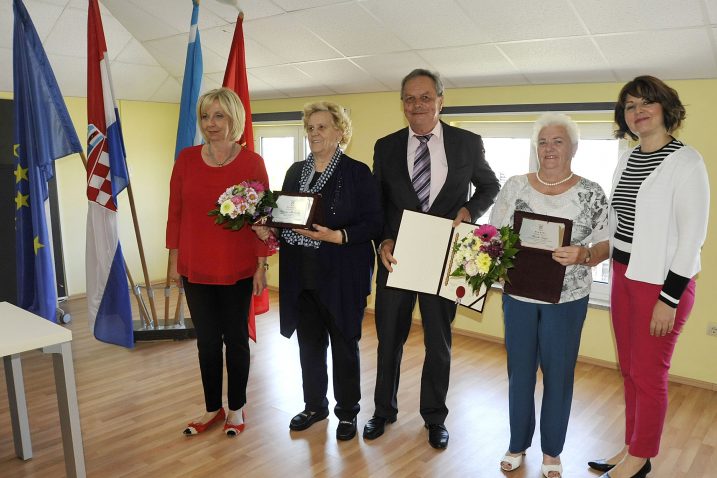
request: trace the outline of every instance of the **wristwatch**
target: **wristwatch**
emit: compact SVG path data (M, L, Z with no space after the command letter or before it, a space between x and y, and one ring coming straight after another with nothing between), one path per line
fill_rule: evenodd
M267 262L263 262L265 263L258 263L257 265L257 269L261 267L263 267L264 270L267 271L269 270L269 263Z

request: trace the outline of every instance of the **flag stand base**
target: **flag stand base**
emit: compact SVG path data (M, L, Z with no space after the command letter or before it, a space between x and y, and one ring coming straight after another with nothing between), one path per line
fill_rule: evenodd
M184 317L184 324L173 326L163 326L161 325L156 328L146 328L141 321L133 321L134 329L134 342L143 341L170 340L184 340L196 338L196 332L190 317Z

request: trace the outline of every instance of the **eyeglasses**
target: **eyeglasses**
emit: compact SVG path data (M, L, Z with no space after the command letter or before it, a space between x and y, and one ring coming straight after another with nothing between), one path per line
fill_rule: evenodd
M426 95L422 95L418 97L410 96L404 97L402 100L405 105L411 106L417 104L429 104L435 101L437 97Z

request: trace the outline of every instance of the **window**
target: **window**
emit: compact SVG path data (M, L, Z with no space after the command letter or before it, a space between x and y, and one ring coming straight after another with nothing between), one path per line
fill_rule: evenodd
M269 178L270 189L277 190L281 189L286 172L293 162L305 159L308 149L302 125L288 125L254 124L254 131L255 151L263 157Z
M522 174L535 170L537 165L530 165L530 139L532 132L532 121L470 121L459 121L451 124L474 132L482 136L486 152L486 159L491 166L502 185L513 175ZM611 189L613 172L620 154L627 145L625 141L618 141L612 137L612 122L586 122L578 121L581 137L576 154L572 163L572 168L575 173L598 183L609 197ZM595 302L606 303L609 298L609 262L605 261L593 269L594 282L591 297ZM476 221L478 224L488 222L489 211Z

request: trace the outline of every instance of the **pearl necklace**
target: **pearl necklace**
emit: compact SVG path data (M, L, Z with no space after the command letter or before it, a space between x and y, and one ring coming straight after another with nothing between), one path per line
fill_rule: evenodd
M538 182L545 186L552 187L562 184L570 180L574 175L573 171L570 175L563 179L559 181L550 183L542 180L539 175L539 172L536 171L536 178Z
M234 156L237 144L238 143L232 143L230 152L226 158L222 162L217 161L211 148L211 144L207 144L208 148L207 151L209 157L218 167L222 167Z

